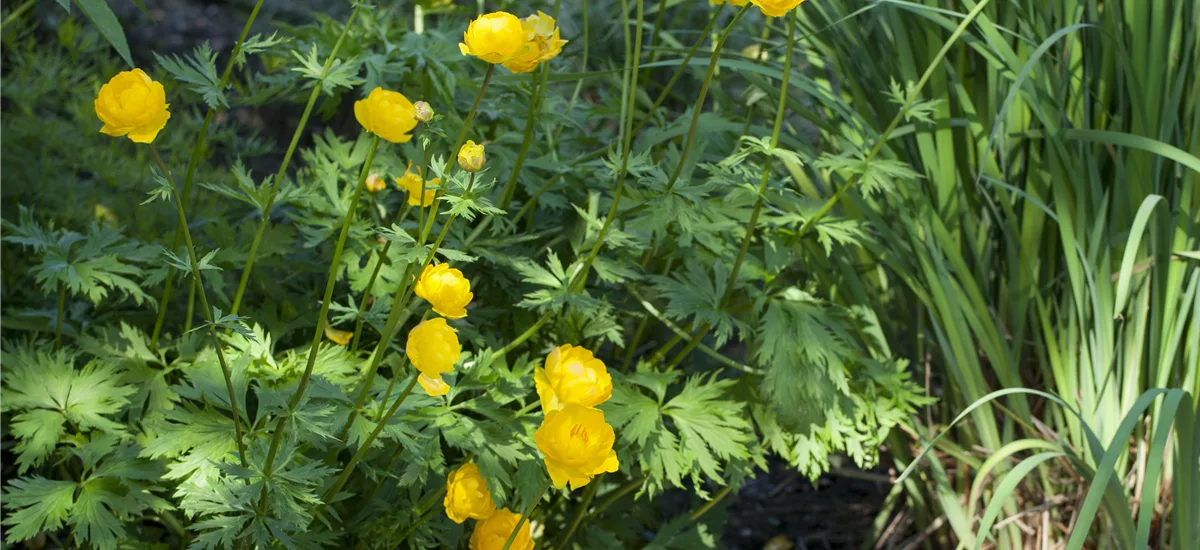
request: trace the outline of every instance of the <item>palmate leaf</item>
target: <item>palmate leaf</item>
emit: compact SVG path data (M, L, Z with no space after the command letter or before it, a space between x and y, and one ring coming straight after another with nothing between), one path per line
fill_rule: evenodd
M43 531L54 531L60 528L67 519L74 504L74 494L78 484L72 481L54 480L36 476L11 480L3 493L4 507L10 512L3 522L6 527L5 532L5 542L12 544L31 538Z
M323 76L323 58L318 55L317 45L313 44L311 49L307 56L302 55L299 51L293 51L292 55L301 63L300 67L291 69L301 74L305 77L320 82L324 93L331 94L339 88L353 88L364 81L357 77L361 63L360 59L352 58L348 60L336 59L331 66L329 72Z
M812 164L818 168L838 172L846 179L856 175L860 177L859 184L864 195L870 195L878 192L892 191L898 181L911 181L921 177L909 165L897 160L876 158L868 162L863 158L858 156L837 156L829 154L824 154Z
M667 318L675 320L694 316L696 321L714 327L716 336L715 347L721 347L734 335L735 331L746 333L749 328L743 322L721 308L721 304L729 276L729 270L722 261L715 261L713 265L712 278L706 268L698 262L689 262L683 272L673 276L653 276L654 286L669 301L663 313Z
M221 86L221 81L216 65L217 55L207 40L195 48L192 55L181 58L173 55L167 56L155 54L156 62L176 79L190 85L189 89L201 95L206 104L213 109L229 107L229 103Z
M125 426L111 420L128 401L128 396L136 392L135 388L123 384L119 373L113 365L94 360L76 372L74 364L76 356L68 351L54 352L20 346L0 352L0 362L4 363L1 410L18 412L13 417L13 434L18 437L18 471L23 473L31 467L39 465L50 455L64 431L62 423L68 421L81 431L97 430L122 434L126 432Z
M646 365L639 365L639 373L614 381L613 397L601 407L616 430L620 441L634 450L636 461L648 476L641 490L652 496L664 490L667 485L682 488L685 479L691 479L696 492L703 494L702 481L705 477L724 484L722 473L730 464L752 458L750 446L753 430L743 411L745 405L724 396L735 381L699 376L687 379L678 394L661 404L638 390L636 386L644 386L657 394L668 391L665 385L675 378L644 370Z

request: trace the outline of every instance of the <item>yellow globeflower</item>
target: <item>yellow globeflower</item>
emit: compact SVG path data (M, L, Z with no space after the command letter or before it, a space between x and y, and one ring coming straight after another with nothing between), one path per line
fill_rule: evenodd
M448 517L456 523L462 524L467 518L485 519L495 512L496 506L477 465L470 461L451 473L447 480L444 507Z
M526 49L504 62L504 66L514 73L524 73L531 72L539 64L554 58L561 53L563 45L568 41L560 39L560 32L554 18L538 10L537 15L532 15L522 20L522 25L525 33Z
M569 403L557 410L545 412L543 423L535 433L535 441L544 458L548 473L556 488L560 489L570 483L572 489L587 485L594 476L606 472L616 472L619 466L615 451L612 449L615 439L614 429L605 421L603 411Z
M483 15L471 22L464 36L464 42L459 45L461 54L474 56L493 64L503 63L526 48L525 32L520 19L510 13L502 12L496 12Z
M403 94L377 87L365 98L354 103L355 117L364 129L392 143L407 143L412 137L411 132L417 124L416 111L414 106Z
M435 178L427 182L422 183L422 176L418 173L411 172L412 164L410 161L404 175L396 180L397 186L406 191L408 195L407 204L411 206L427 206L432 203L436 194L436 189L440 183L440 178ZM424 186L424 193L421 192Z
M510 535L520 521L521 516L504 507L497 510L485 520L478 522L470 539L469 550L502 550ZM530 523L525 521L510 547L510 550L532 550L534 546Z
M460 149L457 155L457 161L460 167L465 171L474 173L482 169L485 162L485 149L483 144L477 144L472 140L468 140Z
M449 326L443 317L423 321L410 331L406 345L406 353L413 366L421 373L417 380L429 395L444 395L450 389L441 378L442 374L453 370L460 357L461 349L455 329Z
M447 318L458 319L467 316L466 306L473 299L473 294L470 290L470 281L466 279L460 270L451 268L445 263L435 265L427 265L422 272L414 288L414 293L429 302L435 312Z
M775 17L779 17L784 15L791 10L800 4L805 0L750 0L754 5L758 6L764 15Z
M559 409L568 403L589 407L594 407L606 401L611 397L613 388L611 378L603 362L595 358L592 352L584 348L568 345L561 346L550 352L544 361L544 368L538 368L535 372L535 384L543 410L547 412Z
M114 137L126 136L131 140L138 143L151 143L164 127L170 116L163 86L140 69L118 73L102 86L94 102L95 114L104 124L100 131Z

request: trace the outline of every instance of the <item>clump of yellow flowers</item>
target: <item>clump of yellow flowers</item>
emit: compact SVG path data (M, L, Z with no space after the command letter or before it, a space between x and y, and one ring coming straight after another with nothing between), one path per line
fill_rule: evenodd
M401 93L376 87L367 97L354 103L354 111L357 120L364 129L392 143L406 143L412 138L411 131L417 126L416 110L413 104Z
M521 516L504 507L496 511L477 525L470 539L469 546L471 550L501 550L511 534L521 520ZM525 521L510 547L510 550L530 550L534 548L530 523Z
M443 503L448 517L456 523L462 524L468 517L479 520L489 518L496 510L496 506L477 465L472 462L468 462L451 473L447 480L445 497Z
M170 118L169 105L166 100L164 87L141 70L136 68L131 71L120 72L102 86L94 102L95 114L104 124L100 132L116 137L125 136L136 143L152 143Z
M615 439L614 429L605 421L604 413L594 407L610 399L612 391L611 378L603 362L595 358L591 351L581 347L563 345L552 351L547 357L542 368L535 373L535 381L544 411L543 425L535 432L535 441L543 456L548 473L555 487L561 489L569 483L572 489L587 485L595 475L616 471L619 465L613 446Z
M423 321L410 331L406 343L406 354L409 360L419 372L418 382L427 394L435 396L448 393L449 387L442 378L442 374L452 372L461 355L461 349L456 330L448 325L445 319L439 317Z
M460 319L467 315L466 307L473 298L473 294L470 290L470 282L460 270L451 268L447 263L435 265L429 265L425 267L416 284L414 290L415 294L429 302L435 312L449 319Z
M525 73L533 71L538 65L559 55L567 41L562 39L555 18L539 11L535 14L522 19L505 12L496 12L483 15L470 23L459 48L463 55L471 55L493 64L501 64L514 73Z

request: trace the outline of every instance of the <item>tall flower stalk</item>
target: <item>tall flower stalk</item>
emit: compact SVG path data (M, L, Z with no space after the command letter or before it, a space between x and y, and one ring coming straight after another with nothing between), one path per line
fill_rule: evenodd
M192 148L191 155L185 177L182 196L184 211L186 212L194 180L194 175L205 146L210 126L217 111L217 106L210 106ZM252 10L223 70L219 85L219 90L224 90L228 85L235 62L241 53L243 45L254 22L265 0L258 0ZM164 323L167 306L173 290L174 274L174 267L170 266L164 281L164 287L158 306L158 311L151 337L150 348L156 349ZM178 250L182 233L186 228L181 218L176 227L171 250Z

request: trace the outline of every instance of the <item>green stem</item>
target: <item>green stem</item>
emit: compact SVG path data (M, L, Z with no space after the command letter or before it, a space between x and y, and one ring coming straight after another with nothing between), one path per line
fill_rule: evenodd
M642 485L644 478L640 477L631 480L623 486L609 493L588 515L589 519L601 513L607 508L628 494L632 492Z
M323 495L314 515L319 514L333 497L340 491L354 471L357 465L369 450L377 438L398 410L400 406L412 391L417 383L418 374L414 373L412 379L390 408L380 419L375 429L365 439L339 476Z
M0 25L0 31L7 27L11 23L35 5L35 0L26 0L25 2L7 16Z
M533 136L540 95L544 93L544 77L539 79L539 75L545 75L547 71L545 67L540 67L531 73L531 87L530 100L523 139L518 155L509 178L502 191L499 208L506 211L514 195L519 174L529 149Z
M57 310L56 326L55 331L54 347L57 352L61 347L61 335L62 331L66 297L66 292L67 288L65 282L59 282L59 292Z
M280 416L273 434L264 468L264 478L269 479L273 472L274 460L283 437L288 419L295 411L307 390L315 366L328 312L331 304L342 254L366 181L380 141L378 135L372 135L369 148L349 205L343 219L338 239L336 243L329 271L316 326L308 354L305 370L295 391L289 401L287 414ZM264 481L260 503L260 513L265 513L269 497L267 489L268 484Z
M412 524L398 537L396 548L400 548L400 545L418 528L426 521L431 518L436 511L436 507L430 507Z
M502 550L509 550L521 529L525 523L530 517L546 493L552 485L552 480L548 478L536 495L538 495L527 505L518 522L510 534Z
M370 384L361 391L357 397L345 424L337 438L342 441L348 441L348 435L354 421L363 408L370 389ZM395 371L381 399L381 403L387 403L395 384L407 363L407 356L405 356ZM430 310L426 310L418 324L426 320L430 314ZM332 454L337 452L336 447L329 452Z
M623 194L628 164L632 149L634 131L632 129L636 103L635 99L637 90L642 42L644 11L644 0L637 0L637 11L634 53L627 60L632 66L629 73L631 80L628 99L629 103L626 119L621 125L625 128L621 166L618 172L618 179L611 206L595 242L584 263L569 287L568 291L578 291L586 282L590 269L596 258L610 229ZM627 10L623 10L623 15L627 14Z
M244 468L247 463L241 423L241 414L232 382L231 372L223 352L222 346L217 333L213 317L213 310L209 305L203 285L199 284L199 295L209 334L221 367L230 403L235 429L235 434L240 462ZM171 188L177 213L184 228L183 235L190 259L192 275L199 281L201 277L200 264L188 226L182 197L170 174L155 147L151 143L148 147L155 161Z
M478 107L494 73L495 68L495 64L489 64L487 71L481 85L480 89L456 138L454 146L451 151L451 156L456 156L459 150L465 141L466 135L476 115Z
M749 374L761 374L758 370L738 362L717 352L710 347L698 342L689 335L685 330L663 316L655 306L634 289L631 285L627 285L626 289L635 298L652 317L662 323L678 336L691 344L696 341L696 345L702 352L721 363L727 366ZM631 348L627 355L624 370L626 370L633 352Z
M697 521L730 493L732 489L732 485L728 485L723 488L710 500L691 514L689 516L689 520L693 522Z
M727 285L718 307L723 309L732 296L736 285L737 277L743 264L756 229L759 216L763 207L772 164L773 156L769 154L764 161L760 184L758 188L756 201L746 225L745 234L740 247L738 255L729 276ZM789 12L786 16L788 20L788 39L780 90L780 96L770 142L771 150L777 147L787 103L787 93L795 41L795 14ZM706 322L668 365L668 370L677 365L697 346L701 344L703 338L711 329L711 325Z
M194 278L190 278L189 290L185 320L184 329L185 334L191 330L194 317L194 312L196 289L196 283Z
M587 510L599 487L599 477L593 479L585 491L581 500L575 511L573 520L567 531L563 534L556 545L552 547L560 550L566 548L570 539L573 534L581 524L586 514ZM660 3L660 10L663 8ZM661 13L659 20L661 23Z
M193 145L184 184L183 194L184 208L186 212L194 180L194 175L204 148L210 126L217 110L215 106L208 109L199 133ZM241 51L246 38L265 0L258 0L249 16L224 68L219 85L219 90L225 90L228 85L234 64ZM155 350L164 324L167 307L173 288L174 268L169 266L167 276L164 282L164 289L159 304L158 312L151 338L150 349ZM173 252L178 249L183 228L177 223L171 251Z
M493 353L492 360L505 355L515 349L535 334L553 315L553 311L546 313L520 335L503 348Z
M322 71L313 88L279 169L271 183L271 187L256 230L238 285L231 310L232 314L236 315L240 309L250 274L253 268L258 249L270 220L270 216L280 187L313 109L323 87L323 82L331 70L337 55L360 9L360 5L356 4L323 66Z
M382 267L387 261L388 255L392 242L390 240L385 242L378 254L376 265L368 281L359 304L358 311L358 318L356 319L354 331L351 339L351 356L357 352L359 344L359 338L361 334L365 319L364 314L367 308L367 302L372 297L373 288ZM397 225L401 224L412 207L406 206L398 215L395 222Z

